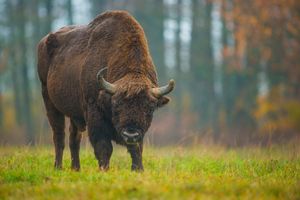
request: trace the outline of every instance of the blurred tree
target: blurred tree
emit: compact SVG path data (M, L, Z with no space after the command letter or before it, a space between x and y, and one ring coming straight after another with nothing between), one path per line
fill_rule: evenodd
M72 0L66 0L66 5L68 16L68 22L69 26L71 24L73 24L73 9Z
M2 90L0 87L0 130L2 133L3 125L3 114L4 116L3 111L4 113L3 104L3 97Z
M100 14L104 11L105 11L107 2L109 1L105 0L90 0L91 6L92 18L93 18Z
M18 13L16 22L17 26L16 31L17 29L17 39L19 47L18 46L19 54L18 65L20 66L21 78L21 84L22 98L18 101L22 101L23 105L22 106L22 111L21 115L23 116L25 124L27 136L27 142L29 143L33 143L34 141L34 130L32 118L31 101L31 95L32 97L29 80L29 75L28 62L26 53L27 47L26 40L27 42L26 35L26 28L25 30L26 22L26 5L24 1L25 0L18 0L16 8Z
M40 39L41 35L40 25L41 23L39 14L39 10L41 5L40 4L40 0L31 0L31 5L29 9L30 9L31 17L30 15L31 19L32 25L34 29L33 34L34 43L36 44L36 42Z
M40 0L31 0L31 5L33 5L29 7L31 15L29 16L33 29L32 37L31 37L27 40L30 41L32 43L31 46L32 50L34 53L35 54L31 54L34 58L32 59L34 59L33 63L35 67L37 65L36 53L36 47L39 41L43 36L41 33L41 22L42 20L40 19L39 10L41 6ZM37 73L34 73L33 87L35 87L39 84L37 76Z
M166 68L164 62L164 39L163 33L164 29L163 28L164 12L164 8L163 1L159 0L155 0L154 4L152 0L147 0L143 1L136 0L134 3L134 9L133 14L137 19L142 26L148 39L148 43L153 60L155 65L158 72L159 79L161 83L165 83L167 81L166 72Z
M205 1L193 0L193 15L192 30L191 53L191 71L190 71L192 79L191 85L192 91L191 95L193 100L193 107L195 111L199 114L199 119L197 127L206 130L210 130L213 126L212 121L213 113L214 89L213 85L214 83L213 74L214 68L213 63L213 59L211 41L211 19L212 5L211 1Z
M7 13L6 13L8 21L7 24L9 24L9 31L10 35L8 45L7 43L9 54L9 66L11 69L11 78L13 87L14 99L14 104L16 120L17 124L19 125L23 124L23 122L24 116L21 114L25 112L18 113L23 109L21 98L21 92L20 73L18 73L18 71L16 59L17 54L16 49L17 49L16 44L17 39L16 30L16 17L14 13L16 13L15 8L14 10L15 5L12 4L12 1L8 0L6 2L6 9Z
M249 8L249 2L227 1L223 1L223 28L222 35L223 44L224 86L224 103L226 116L227 132L229 138L233 138L233 140L229 142L233 145L240 145L243 141L247 141L256 127L252 112L255 107L255 102L257 95L258 82L257 77L259 66L259 60L251 59L255 57L258 58L257 52L255 48L252 48L251 38L245 36L246 33L243 27L246 23L239 20L243 19L247 11L242 11L241 7ZM232 40L231 44L228 40Z
M176 12L176 17L175 42L175 79L177 80L181 80L177 82L176 87L176 91L175 89L174 93L176 104L176 108L175 112L176 120L176 124L174 127L174 131L177 136L180 134L178 130L180 130L182 123L182 114L183 108L182 110L183 105L182 100L183 90L183 86L184 82L182 81L182 75L183 75L181 63L181 56L182 44L180 35L181 33L182 8L182 0L178 0L174 11L172 12Z
M54 0L43 0L44 6L45 10L46 8L46 12L45 21L43 23L44 26L43 35L45 35L52 31L53 14L53 6Z

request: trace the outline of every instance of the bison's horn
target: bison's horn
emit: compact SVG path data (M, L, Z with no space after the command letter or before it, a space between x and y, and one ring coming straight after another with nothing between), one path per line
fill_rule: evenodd
M99 71L97 74L97 78L99 82L101 88L107 91L108 93L113 94L114 94L116 90L116 86L115 85L108 82L103 78L103 74L105 70L106 72L107 68L104 68L100 70Z
M175 85L175 82L172 78L167 85L161 87L153 88L151 89L151 93L156 97L158 98L163 96L169 93L173 90Z

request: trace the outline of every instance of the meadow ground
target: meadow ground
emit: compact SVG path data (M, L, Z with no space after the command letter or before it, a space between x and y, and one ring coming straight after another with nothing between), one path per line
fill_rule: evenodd
M70 157L69 150L65 151L63 171L53 170L53 149L49 147L37 147L33 148L25 147L0 147L0 199L125 199L300 199L300 155L299 148L281 147L273 147L265 149L255 148L246 148L229 150L219 147L208 147L201 146L193 148L173 147L161 148L145 147L144 158L145 173L130 172L130 158L125 149L121 147L114 150L111 162L111 169L107 172L100 172L97 167L97 163L90 148L81 150L81 172L70 171Z

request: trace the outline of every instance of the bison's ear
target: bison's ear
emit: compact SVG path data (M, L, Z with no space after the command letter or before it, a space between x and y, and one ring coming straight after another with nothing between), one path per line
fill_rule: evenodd
M161 96L163 97L158 98L158 101L157 106L160 107L161 107L167 104L170 100L170 98L165 96Z

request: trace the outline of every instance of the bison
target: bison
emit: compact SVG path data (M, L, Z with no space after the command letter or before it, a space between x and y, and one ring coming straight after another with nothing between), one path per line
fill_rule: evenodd
M71 153L71 169L80 170L79 148L80 150L81 133L87 129L90 141L93 147L95 156L98 161L99 168L106 171L109 167L109 162L113 151L112 140L118 144L125 145L132 158L131 170L143 170L142 158L143 146L143 138L151 123L155 109L161 107L169 102L169 98L165 96L174 89L174 80L170 80L168 84L162 87L158 87L157 73L151 57L143 28L127 11L108 11L98 16L87 25L77 26L66 26L53 33L47 35L38 43L38 73L41 84L43 100L47 112L47 116L53 132L53 139L55 147L55 168L62 168L62 162L65 134L65 117L70 118L70 128L69 145Z

